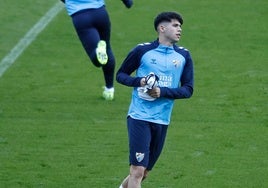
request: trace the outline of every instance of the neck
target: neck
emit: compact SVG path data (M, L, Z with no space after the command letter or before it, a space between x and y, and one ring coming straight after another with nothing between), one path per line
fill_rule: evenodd
M172 46L176 43L174 42L172 42L168 40L164 40L163 38L159 38L158 40L160 44L167 46Z

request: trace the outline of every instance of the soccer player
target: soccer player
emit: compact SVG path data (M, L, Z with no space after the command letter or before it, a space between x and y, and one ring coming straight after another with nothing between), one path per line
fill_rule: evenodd
M107 100L113 100L114 96L114 90L113 83L114 79L115 59L111 48L110 39L111 29L111 25L108 13L106 9L104 0L60 0L65 3L66 10L71 17L74 26L78 36L87 54L91 60L93 64L97 67L102 67L105 83L105 87L103 93L103 97ZM133 4L132 0L122 0L126 7L130 8Z
M116 74L116 80L120 83L127 86L133 87L132 98L129 108L127 118L127 123L129 142L129 156L130 170L129 174L123 181L119 188L141 188L141 183L152 169L157 161L164 145L167 129L170 123L170 119L175 99L191 98L193 91L194 77L193 66L193 62L190 54L188 50L182 47L176 45L180 38L182 33L182 29L183 19L180 14L173 12L162 12L154 19L154 27L159 37L154 41L150 43L144 43L139 45L132 49L124 61ZM131 74L135 71L135 75Z

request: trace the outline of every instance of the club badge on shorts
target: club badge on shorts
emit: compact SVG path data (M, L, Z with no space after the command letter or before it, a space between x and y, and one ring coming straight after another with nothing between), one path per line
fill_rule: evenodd
M141 162L144 158L145 153L144 155L144 153L140 153L136 152L136 158L138 162Z

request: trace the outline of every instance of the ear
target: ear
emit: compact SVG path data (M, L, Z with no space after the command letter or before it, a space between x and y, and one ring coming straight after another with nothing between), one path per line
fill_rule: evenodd
M159 30L160 32L164 32L166 29L166 27L165 26L161 24L160 26L159 24Z

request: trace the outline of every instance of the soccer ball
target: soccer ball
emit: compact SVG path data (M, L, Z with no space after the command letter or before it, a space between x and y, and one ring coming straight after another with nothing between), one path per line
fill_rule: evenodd
M150 73L145 77L145 81L146 85L145 87L148 89L152 89L157 86L158 86L158 81L159 79L157 75L156 75L152 72Z

